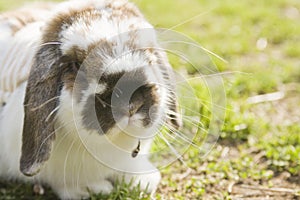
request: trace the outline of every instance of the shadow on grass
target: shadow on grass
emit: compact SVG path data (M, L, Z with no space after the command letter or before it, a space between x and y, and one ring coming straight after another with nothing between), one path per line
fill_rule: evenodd
M38 195L34 193L33 186L32 184L17 182L11 182L0 180L0 200L16 199L29 200L49 200L58 199L58 197L54 194L50 188L46 187L43 186L45 190L45 194L43 195Z

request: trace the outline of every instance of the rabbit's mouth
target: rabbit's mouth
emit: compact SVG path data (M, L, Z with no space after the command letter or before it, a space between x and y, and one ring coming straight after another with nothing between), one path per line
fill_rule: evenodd
M133 138L137 138L144 139L152 138L156 133L160 126L158 118L158 113L151 114L147 113L152 111L150 110L154 108L150 108L149 110L144 111L140 113L137 113L131 116L123 116L123 118L119 120L115 123L114 127L121 132ZM157 106L153 106L151 107L155 107Z

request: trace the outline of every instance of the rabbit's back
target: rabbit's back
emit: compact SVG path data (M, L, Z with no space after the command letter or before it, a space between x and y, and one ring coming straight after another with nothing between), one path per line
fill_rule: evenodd
M34 5L10 12L5 12L0 15L0 90L0 107L7 103L9 97L20 84L27 80L35 50L40 39L42 26L51 12L47 10L53 6L50 4L34 4Z

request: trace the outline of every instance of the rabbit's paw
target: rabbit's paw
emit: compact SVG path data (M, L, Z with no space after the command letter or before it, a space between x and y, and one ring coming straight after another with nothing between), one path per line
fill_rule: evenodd
M93 184L89 184L88 189L88 191L94 194L98 194L100 193L104 194L108 194L112 192L113 188L113 186L111 182L107 180L103 180Z
M159 171L158 171L151 173L147 174L133 175L126 175L125 178L125 182L132 185L131 186L131 187L135 187L138 186L141 190L145 190L150 193L152 193L156 190L159 183L161 179L161 175Z

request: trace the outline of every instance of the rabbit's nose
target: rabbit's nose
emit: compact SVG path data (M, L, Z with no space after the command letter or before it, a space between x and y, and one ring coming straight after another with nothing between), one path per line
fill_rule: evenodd
M132 116L139 111L139 110L144 104L144 102L140 101L136 102L133 102L129 104L129 110L128 108L129 112L129 116L131 117Z

